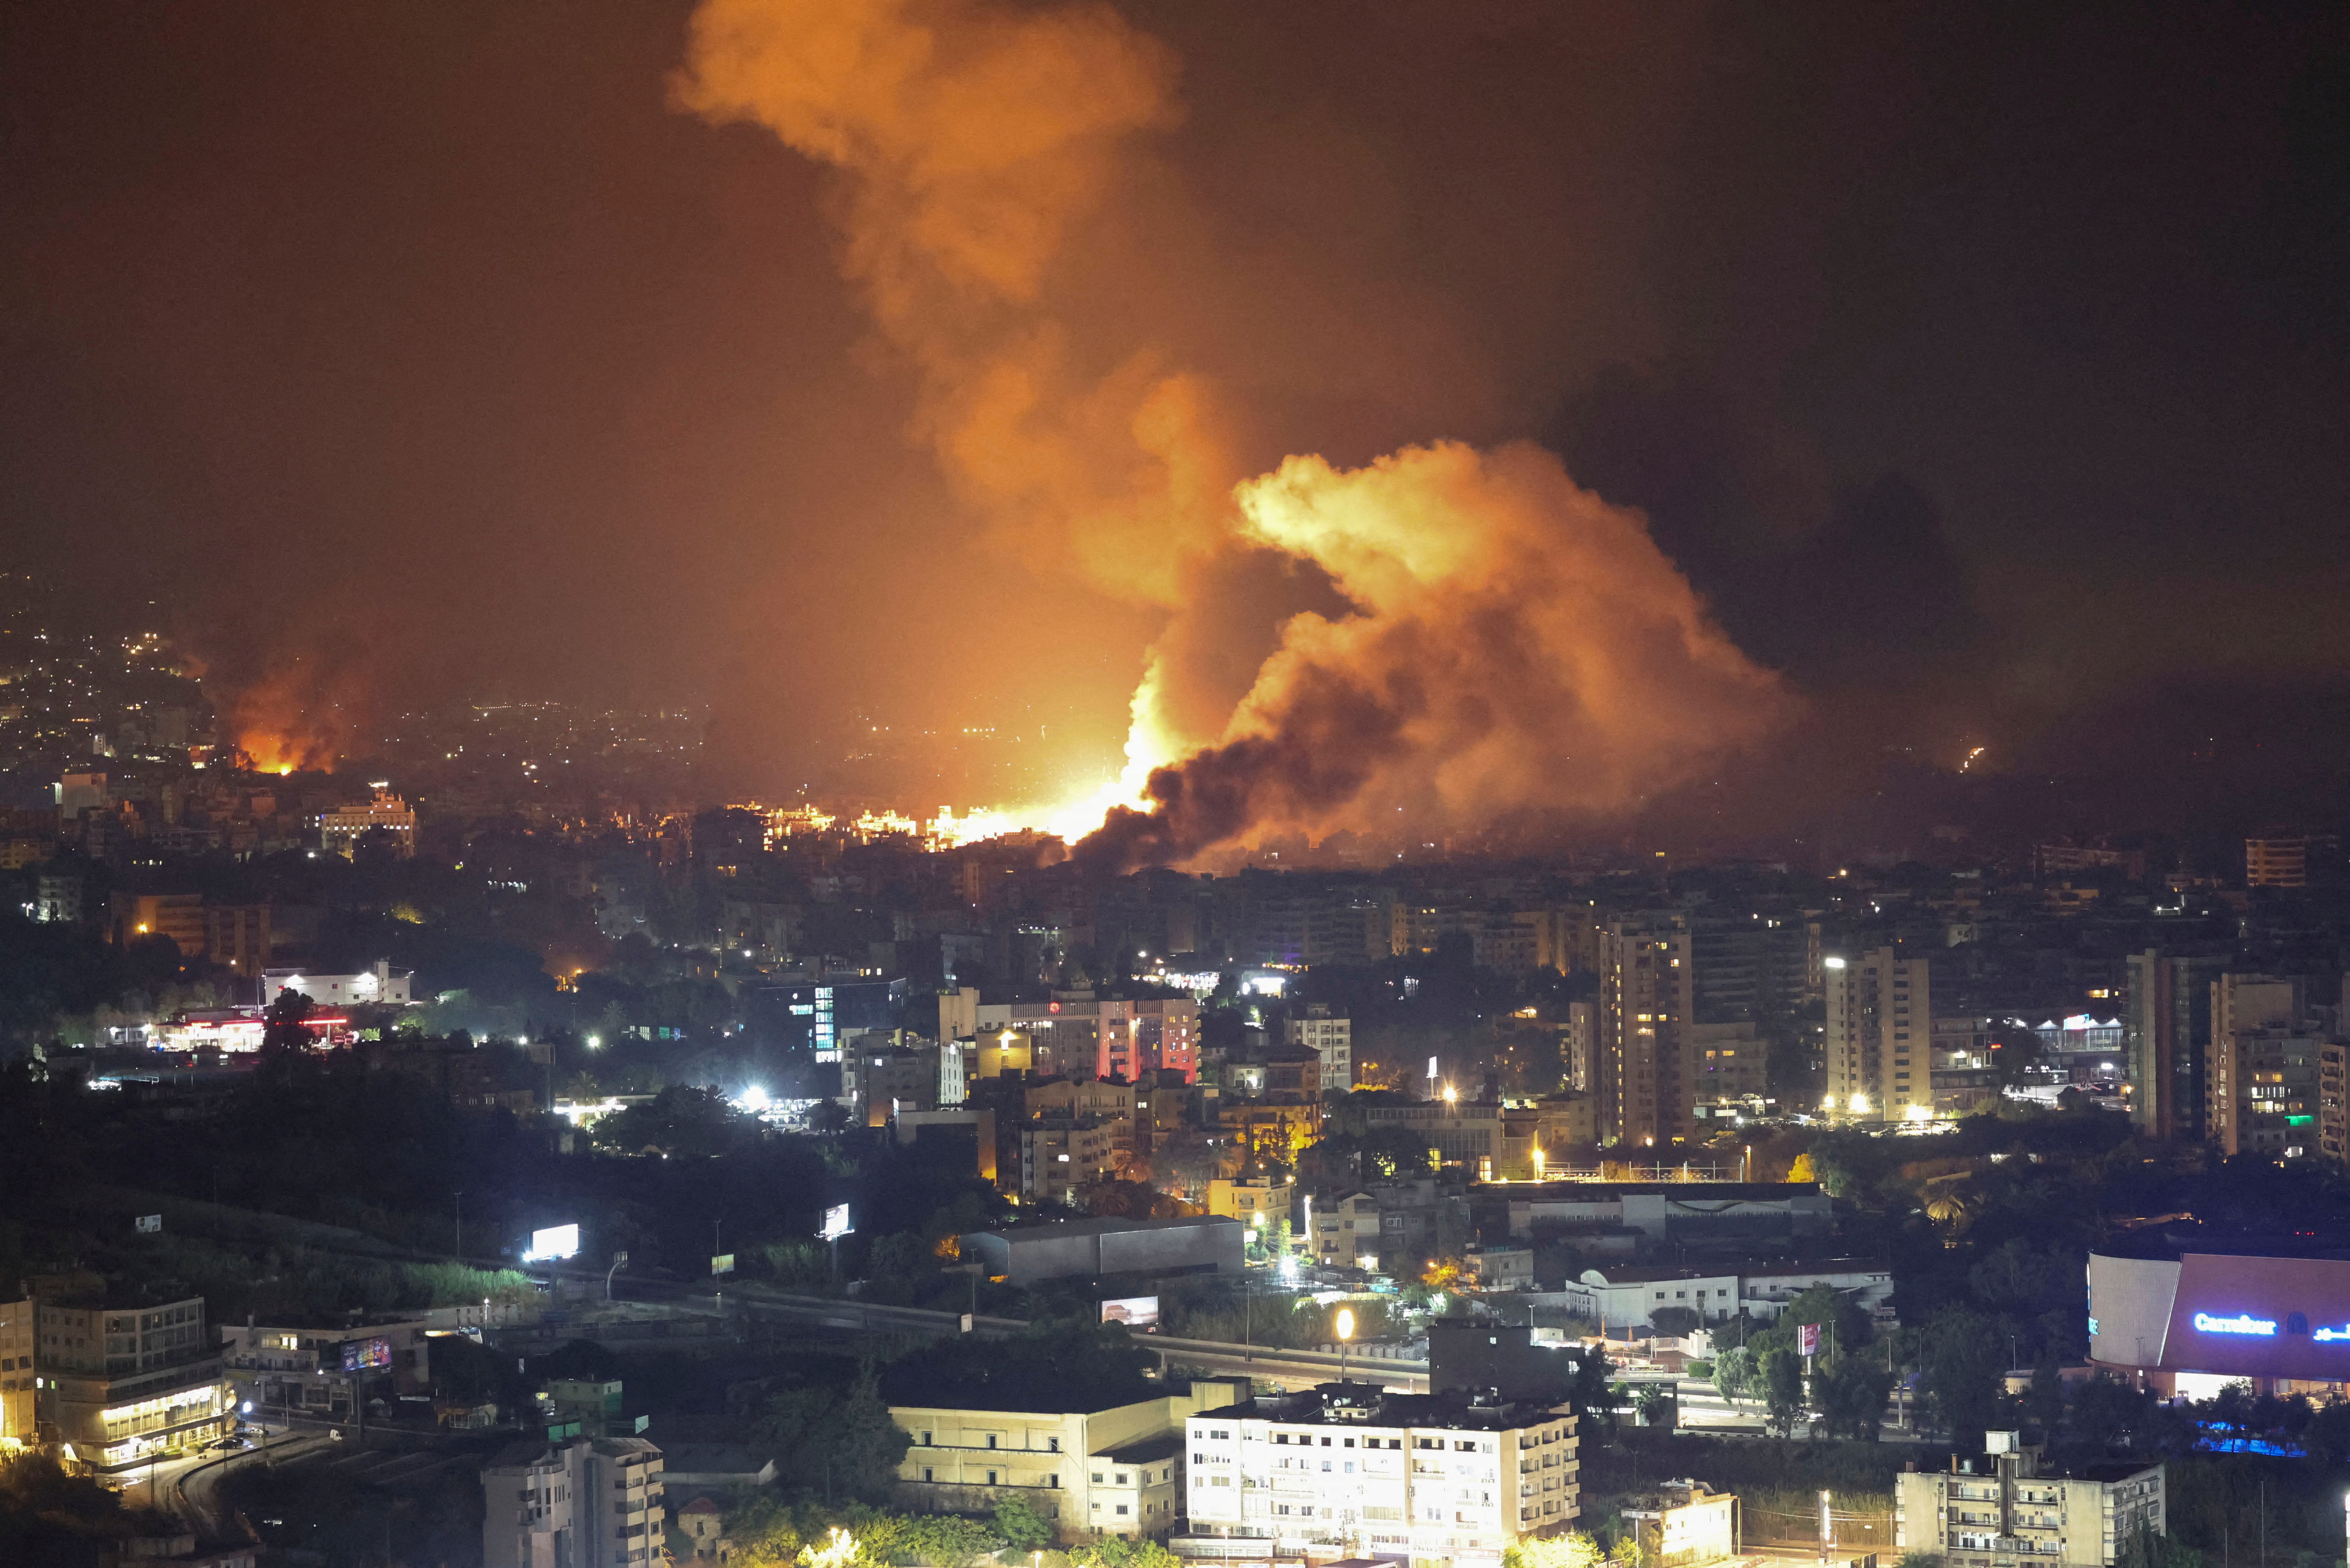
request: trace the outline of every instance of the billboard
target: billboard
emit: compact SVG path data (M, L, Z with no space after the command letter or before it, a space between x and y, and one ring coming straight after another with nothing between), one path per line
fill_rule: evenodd
M392 1362L391 1345L386 1337L339 1341L320 1346L320 1371L348 1375L390 1367Z
M1100 1306L1100 1322L1104 1324L1121 1323L1133 1332L1154 1332L1159 1324L1159 1297L1156 1295L1103 1300Z
M136 1232L151 1234L162 1232L162 1216L159 1214L145 1215L136 1218Z
M1818 1349L1820 1335L1820 1325L1815 1324L1805 1324L1798 1326L1797 1330L1799 1353L1807 1357L1814 1355Z
M523 1262L536 1262L567 1259L575 1256L580 1250L578 1224L572 1223L534 1231L528 1250L523 1255Z
M844 1203L827 1209L825 1212L821 1236L829 1241L850 1232L852 1228L849 1222L849 1206Z
M735 1265L735 1255L729 1253L713 1255L711 1260L711 1273L715 1276L733 1273Z

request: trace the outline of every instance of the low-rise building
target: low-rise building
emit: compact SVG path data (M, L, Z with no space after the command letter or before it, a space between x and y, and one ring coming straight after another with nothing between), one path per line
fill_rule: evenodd
M486 1568L618 1568L663 1561L665 1524L663 1456L651 1442L633 1438L581 1438L558 1444L538 1439L508 1446L485 1465L481 1473L484 1507L483 1563Z
M1131 1149L1131 1124L1127 1118L1105 1118L1089 1116L1042 1116L1017 1129L1020 1147L1019 1196L1030 1203L1065 1203L1077 1189L1116 1175L1123 1168Z
M322 847L346 858L352 857L357 847L371 835L377 835L402 858L414 856L417 822L415 812L401 797L387 789L377 789L369 801L345 804L321 814L317 822Z
M1745 1266L1740 1272L1739 1309L1762 1321L1774 1321L1785 1303L1814 1286L1824 1284L1850 1298L1856 1305L1880 1316L1890 1314L1893 1284L1889 1262L1880 1259L1852 1259L1846 1258L1800 1263Z
M1575 1419L1570 1411L1537 1402L1511 1402L1485 1394L1398 1395L1370 1384L1332 1383L1298 1394L1260 1396L1191 1417L1187 1424L1186 1512L1190 1535L1207 1552L1214 1548L1203 1537L1263 1543L1272 1556L1333 1555L1443 1562L1463 1568L1497 1568L1503 1551L1525 1536L1565 1531L1578 1516L1579 1494Z
M1374 1270L1379 1266L1380 1237L1380 1207L1378 1199L1367 1191L1352 1190L1310 1205L1313 1232L1309 1241L1315 1261L1326 1266Z
M369 970L349 974L319 973L296 968L273 968L262 971L261 1003L265 1008L286 991L297 991L320 1008L337 1009L358 1005L411 1005L413 971L394 970L387 961L380 961Z
M1561 1293L1568 1310L1614 1331L1648 1325L1655 1313L1670 1307L1693 1311L1701 1324L1735 1317L1739 1309L1741 1281L1738 1274L1690 1269L1611 1266L1586 1269L1578 1278L1565 1282Z
M891 1406L890 1417L912 1440L899 1469L899 1498L919 1510L984 1511L1006 1497L1022 1497L1067 1541L1102 1533L1134 1537L1167 1532L1180 1511L1184 1421L1198 1410L1229 1406L1247 1393L1245 1379L1203 1379L1182 1385L1180 1392L1128 1403L1097 1402L1083 1388L1067 1388L1055 1409L1006 1410L956 1404Z
M343 1417L376 1397L431 1391L428 1324L416 1319L368 1324L295 1325L226 1325L221 1331L223 1364L237 1402L252 1401L260 1410Z
M1243 1228L1232 1220L1219 1215L1162 1220L1095 1218L966 1233L960 1238L962 1258L983 1264L991 1276L1020 1284L1038 1280L1121 1273L1238 1273L1244 1268Z
M1732 1494L1715 1492L1698 1480L1662 1482L1655 1491L1627 1498L1619 1509L1620 1517L1633 1528L1638 1549L1638 1562L1654 1568L1700 1568L1728 1560L1734 1552L1737 1500Z
M1502 1246L1492 1247L1471 1246L1463 1254L1466 1274L1477 1289L1490 1291L1531 1290L1534 1283L1534 1253L1532 1248Z
M219 1354L210 1342L202 1296L159 1303L110 1302L94 1275L36 1282L36 1416L78 1464L102 1476L120 1475L161 1454L189 1451L224 1435L234 1417Z
M1910 1472L1898 1477L1894 1526L1897 1550L1941 1557L1954 1568L1996 1568L2022 1562L2106 1568L2138 1537L2167 1533L2164 1466L2133 1461L2087 1465L2076 1473L2043 1472L2039 1448L2023 1445L2016 1432L1990 1432L1981 1457L1952 1456L1950 1471Z
M1211 1179L1208 1184L1207 1205L1209 1214L1233 1218L1245 1227L1270 1231L1292 1217L1295 1190L1293 1182L1284 1179L1260 1177L1233 1179Z

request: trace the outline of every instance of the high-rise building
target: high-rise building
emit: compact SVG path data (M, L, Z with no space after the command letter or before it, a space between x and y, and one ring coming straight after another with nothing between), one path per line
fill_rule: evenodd
M2325 1042L2318 1050L2317 1119L2319 1157L2341 1169L2350 1169L2350 1044L2338 1038Z
M73 1448L86 1467L101 1474L121 1474L161 1453L191 1451L223 1435L234 1417L220 1353L207 1332L203 1297L161 1303L118 1301L108 1296L102 1281L94 1276L63 1276L35 1282L36 1418Z
M1864 1120L1931 1116L1935 1108L1931 1070L1932 1014L1930 969L1926 958L1902 958L1897 949L1887 947L1860 953L1825 955L1826 1110L1844 1119Z
M1579 1094L1590 1094L1593 1089L1599 1028L1598 1006L1591 1001L1579 1001L1567 1003L1565 1038L1561 1045L1566 1087Z
M1305 1017L1289 1019L1285 1027L1289 1044L1315 1049L1321 1060L1320 1085L1326 1090L1351 1088L1354 1081L1351 1061L1351 1021L1344 1017L1333 1017L1326 1003L1310 1003Z
M2205 1135L2225 1156L2251 1153L2287 1158L2317 1147L2318 1052L2329 1038L2325 1031L2310 1027L2305 982L2299 978L2224 973L2211 986L2211 1038L2206 1074Z
M36 1303L29 1298L15 1302L0 1302L0 1450L14 1445L30 1446L36 1439Z
M1897 1478L1894 1543L1903 1553L1939 1557L1957 1568L1988 1568L2022 1560L2067 1565L2103 1565L2118 1562L2136 1542L2163 1535L2166 1530L2165 1467L2159 1462L2122 1461L2093 1463L2072 1474L2042 1468L2039 1448L2022 1444L2019 1432L1985 1432L1986 1453L1977 1457L1953 1456L1949 1472L1914 1469Z
M1692 1087L1684 1023L1692 1006L1692 970L1689 932L1670 917L1635 917L1609 922L1600 940L1600 1038L1597 1064L1598 1130L1602 1140L1638 1148L1664 1146L1690 1133Z
M2130 1114L2134 1123L2146 1136L2198 1142L2204 1137L2207 1091L2204 1076L2210 1049L2213 984L2226 971L2230 959L2224 954L2171 954L2152 949L2129 956L2124 1019Z
M400 796L379 787L369 801L346 804L321 814L318 824L322 847L349 859L359 843L370 834L380 834L400 857L411 857L415 853L416 814Z

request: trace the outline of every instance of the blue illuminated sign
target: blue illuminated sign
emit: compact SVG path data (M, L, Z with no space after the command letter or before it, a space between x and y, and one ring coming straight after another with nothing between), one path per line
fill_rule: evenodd
M2340 1328L2321 1326L2313 1332L2312 1338L2321 1342L2350 1342L2350 1324Z
M2193 1326L2199 1331L2210 1333L2262 1336L2274 1336L2277 1325L2273 1320L2256 1319L2243 1314L2227 1319L2199 1312L2193 1316Z

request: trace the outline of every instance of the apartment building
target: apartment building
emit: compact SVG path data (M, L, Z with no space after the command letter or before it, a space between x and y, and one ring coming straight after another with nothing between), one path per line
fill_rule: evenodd
M29 1446L34 1442L36 1430L35 1352L36 1337L35 1301L0 1302L0 1453L16 1445Z
M960 1405L892 1405L890 1417L911 1440L899 1469L899 1500L908 1507L926 1511L983 1511L1007 1497L1024 1497L1067 1542L1104 1534L1134 1537L1163 1533L1173 1525L1181 1497L1183 1423L1197 1411L1228 1406L1247 1393L1246 1379L1201 1379L1182 1385L1180 1392L1123 1404L1097 1403L1081 1388L1068 1389L1055 1409L998 1409Z
M1930 1054L1933 1018L1929 964L1925 958L1905 958L1890 947L1854 955L1825 955L1826 1101L1824 1107L1831 1116L1846 1120L1887 1120L1930 1117L1935 1107Z
M1287 1044L1315 1050L1320 1060L1320 1085L1325 1089L1347 1089L1354 1084L1351 1046L1351 1021L1347 1018L1332 1016L1326 1003L1309 1003L1305 1016L1288 1019L1285 1030Z
M1116 1175L1125 1165L1133 1140L1129 1118L1050 1115L1037 1117L1018 1128L1020 1197L1030 1203L1064 1203L1078 1188Z
M2023 1445L2016 1432L1986 1432L1986 1452L1979 1457L1952 1456L1950 1470L1905 1473L1898 1478L1894 1526L1896 1547L1902 1552L1941 1556L1954 1568L2002 1568L2022 1562L2094 1568L2110 1566L2137 1536L2167 1534L2164 1466L2126 1461L2085 1466L2078 1473L2043 1472L2040 1449Z
M2205 1135L2226 1156L2249 1153L2285 1158L2314 1150L2318 1147L2319 1054L2332 1038L2330 1032L2313 1024L2302 979L2226 973L2212 982L2211 1031L2206 1072Z
M2338 1168L2350 1168L2350 1045L2340 1040L2332 1040L2321 1046L2318 1053L2318 1076L2317 1147L2319 1157Z
M594 1438L556 1444L539 1439L510 1445L486 1464L481 1473L484 1507L483 1561L485 1568L619 1568L664 1562L665 1513L662 1452L650 1441L632 1438Z
M1311 1231L1310 1245L1315 1260L1326 1266L1375 1270L1378 1267L1381 1231L1379 1201L1368 1192L1355 1190L1338 1194L1321 1202L1309 1202Z
M1399 1395L1369 1384L1331 1383L1298 1394L1262 1395L1189 1418L1186 1517L1191 1536L1267 1542L1274 1557L1325 1554L1449 1562L1460 1568L1498 1568L1503 1552L1525 1536L1566 1530L1578 1516L1579 1488L1575 1417L1564 1409L1484 1394Z
M157 1303L110 1303L94 1276L42 1279L35 1284L35 1364L39 1376L35 1414L83 1466L100 1474L122 1473L159 1454L192 1449L224 1435L234 1422L234 1407L217 1351L210 1343L203 1297Z
M1093 999L1089 993L1067 993L1049 1002L982 1003L971 991L969 1003L951 1008L953 999L941 998L941 1023L969 1022L972 1026L954 1036L974 1035L982 1041L1012 1033L1030 1039L1035 1070L1100 1078L1118 1077L1138 1082L1145 1072L1166 1069L1180 1070L1188 1083L1196 1077L1200 1005L1192 999L1122 1001Z
M1599 1138L1636 1148L1665 1146L1691 1134L1691 1094L1686 1028L1693 1004L1693 972L1690 932L1667 918L1612 921L1600 936L1600 1040L1596 1061Z

